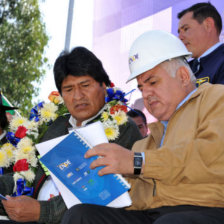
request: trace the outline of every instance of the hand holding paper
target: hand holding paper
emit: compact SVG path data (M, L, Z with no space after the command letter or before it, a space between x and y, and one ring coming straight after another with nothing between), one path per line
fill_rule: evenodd
M107 174L116 173L129 174L133 174L133 162L125 162L124 164L123 160L125 157L126 161L132 161L133 155L134 153L131 151L126 149L119 145L111 143L105 143L96 146L86 152L85 157L85 158L89 158L93 156L98 156L102 157L97 159L93 161L90 167L91 169L95 169L96 167L100 167L104 166L106 167L100 169L98 173L101 176ZM129 159L126 158L131 158Z

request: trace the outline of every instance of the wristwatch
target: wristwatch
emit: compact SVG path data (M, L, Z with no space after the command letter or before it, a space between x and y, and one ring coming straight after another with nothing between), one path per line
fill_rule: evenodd
M142 165L143 159L142 154L138 152L134 152L134 174L137 175L141 174Z

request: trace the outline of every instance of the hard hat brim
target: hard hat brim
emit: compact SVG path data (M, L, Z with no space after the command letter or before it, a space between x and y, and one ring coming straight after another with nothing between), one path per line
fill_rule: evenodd
M171 57L170 59L164 58L159 59L161 60L157 60L149 64L145 64L147 65L141 67L141 69L134 71L136 72L131 73L131 74L126 82L127 83L143 73L147 71L152 69L163 62L179 57L183 57L188 58L193 54L190 52L186 53L188 54L183 55L182 53L175 55L175 57Z

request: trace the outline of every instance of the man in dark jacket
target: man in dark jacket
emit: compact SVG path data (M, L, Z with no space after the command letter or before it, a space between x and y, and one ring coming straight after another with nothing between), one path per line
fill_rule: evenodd
M179 23L178 33L180 38L190 52L192 52L192 56L194 59L189 62L192 70L197 78L197 84L198 86L205 82L209 82L213 84L224 84L224 44L220 42L219 37L222 30L222 20L220 15L214 6L209 3L197 3L186 9L178 13Z
M59 117L49 128L41 141L45 141L68 133L70 128L77 128L88 124L97 120L106 107L105 101L106 87L110 86L111 82L100 61L93 53L82 47L77 47L69 53L63 53L56 61L54 67L54 74L56 85L64 100L66 106L70 114L68 115ZM24 196L14 198L10 197L9 200L3 202L4 207L10 219L18 222L60 223L62 217L67 208L60 194L50 176L46 175L41 167L39 165L34 182L34 192L33 196L35 199ZM140 133L137 127L133 121L129 120L123 125L119 126L119 137L112 141L130 149L134 143L136 141L142 138ZM14 183L11 177L5 175L0 178L0 193L5 194L12 194Z

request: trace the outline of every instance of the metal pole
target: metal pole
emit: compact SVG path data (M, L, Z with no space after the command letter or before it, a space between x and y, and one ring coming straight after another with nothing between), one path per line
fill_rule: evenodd
M71 32L72 28L73 14L74 4L74 0L69 0L68 14L67 21L66 35L65 38L65 45L64 49L65 51L69 51L70 46Z

